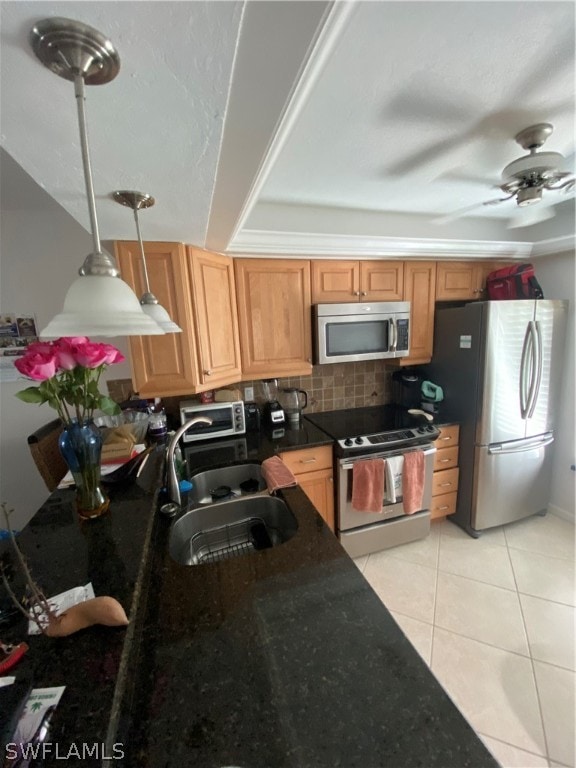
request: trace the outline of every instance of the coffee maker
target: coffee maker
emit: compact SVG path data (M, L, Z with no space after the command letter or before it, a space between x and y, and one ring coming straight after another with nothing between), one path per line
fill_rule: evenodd
M278 388L277 379L268 379L261 382L264 400L263 417L265 424L270 427L279 427L285 425L285 413L278 399Z

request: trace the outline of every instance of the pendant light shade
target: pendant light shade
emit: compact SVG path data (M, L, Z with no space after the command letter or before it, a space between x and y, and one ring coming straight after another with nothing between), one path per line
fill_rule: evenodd
M30 32L30 43L35 54L44 65L57 75L73 82L77 106L85 184L93 239L93 252L88 255L79 271L80 275L71 286L65 298L63 312L57 315L40 333L40 337L83 336L159 335L165 332L142 308L135 294L120 277L113 257L101 249L96 212L86 127L84 86L105 84L113 79L119 71L120 63L119 57L111 42L103 35L92 27L70 19L55 17L37 23Z
M164 307L160 305L155 295L151 292L144 248L140 230L138 214L138 210L149 208L155 204L155 199L148 194L135 191L119 190L113 193L112 197L116 202L133 210L138 240L141 254L146 291L140 300L143 311L149 316L167 333L181 333L182 329L172 320Z

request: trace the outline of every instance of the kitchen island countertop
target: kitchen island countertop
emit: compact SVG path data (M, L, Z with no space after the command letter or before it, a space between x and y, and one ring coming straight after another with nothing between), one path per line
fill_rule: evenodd
M90 574L97 593L124 597L132 619L128 629L93 628L61 641L34 637L28 666L33 668L35 685L67 685L56 715L53 740L98 740L124 744L124 761L110 761L110 765L222 767L230 764L245 768L322 767L405 768L416 766L451 768L497 768L494 761L298 486L279 492L299 522L296 536L280 546L224 562L198 566L182 566L170 559L166 544L171 521L155 516L156 494L137 485L117 497L99 549L99 537L64 530L63 518L71 515L70 491L55 494L30 524L55 527L49 537L23 533L23 543L33 549L32 567L40 579L39 567L51 571L45 555L54 554L58 524L65 553L58 577L47 577L49 589L69 588L62 572L72 569L80 583ZM265 438L259 458L287 449ZM71 540L93 543L73 552Z

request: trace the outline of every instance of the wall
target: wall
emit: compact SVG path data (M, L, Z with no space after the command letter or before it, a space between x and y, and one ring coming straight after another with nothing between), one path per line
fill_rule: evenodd
M571 468L576 462L576 447L575 442L576 426L575 403L575 345L576 261L574 251L540 258L534 262L537 276L546 298L566 299L570 302L569 307L561 394L559 403L554 454L554 468L552 492L549 510L573 522L576 518L575 482L576 474Z
M0 295L0 312L23 312L35 314L38 328L43 328L53 316L61 310L65 294L85 256L91 249L91 238L83 228L46 195L46 205L42 211L3 210L0 231L1 274ZM27 436L55 417L55 412L46 405L38 406L23 403L14 396L15 392L30 384L23 378L18 382L5 382L0 385L0 499L15 510L12 527L22 528L47 498L48 492L31 457L27 443ZM105 377L131 376L128 362L110 368ZM128 355L128 347L126 338L108 340ZM0 519L0 528L4 528L4 521Z

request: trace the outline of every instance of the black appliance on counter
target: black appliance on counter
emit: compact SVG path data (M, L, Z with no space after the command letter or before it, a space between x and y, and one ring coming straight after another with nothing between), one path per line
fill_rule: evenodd
M422 415L408 413L408 409L392 405L384 405L309 414L304 417L335 440L334 450L336 467L336 530L342 545L352 558L425 537L430 531L430 507L432 496L432 481L435 449L433 442L440 434L437 426ZM353 509L351 504L354 467L355 462L381 457L386 463L386 488L380 512L363 512ZM402 478L403 456L410 451L423 451L424 465L422 508L410 515L405 514L402 497Z
M392 375L393 389L393 402L404 409L421 408L422 397L421 386L424 377L418 372L407 369L394 371Z
M246 433L252 433L259 432L260 428L260 411L257 403L252 401L244 403Z

